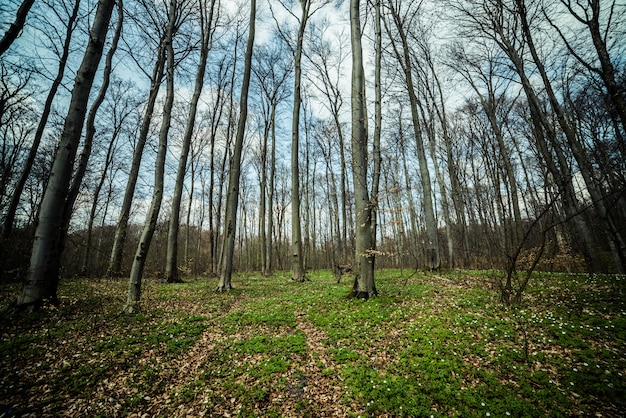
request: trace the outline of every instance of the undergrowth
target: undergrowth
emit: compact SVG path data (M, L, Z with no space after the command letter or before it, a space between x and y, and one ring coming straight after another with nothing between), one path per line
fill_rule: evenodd
M236 275L232 292L216 293L214 280L188 279L182 284L145 283L140 315L120 315L126 284L125 280L81 279L63 281L60 290L61 306L33 313L4 314L1 319L0 366L0 416L87 416L124 416L136 413L158 416L456 416L460 417L553 416L623 416L626 412L626 308L624 276L543 274L534 275L520 307L502 307L486 273L461 271L412 275L398 271L377 271L376 284L381 295L366 302L349 298L351 282L336 284L330 271L311 271L307 283L291 283L287 271L267 278L252 274ZM19 289L3 284L0 303L7 305Z

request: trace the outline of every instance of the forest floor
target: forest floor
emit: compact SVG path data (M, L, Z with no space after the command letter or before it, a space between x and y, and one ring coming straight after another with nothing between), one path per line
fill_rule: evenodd
M0 416L133 416L216 416L311 417L402 416L419 417L596 416L611 417L626 416L626 276L539 274L533 277L521 307L502 307L488 273L455 271L433 274L395 271L377 272L379 296L366 301L350 299L351 276L338 285L327 271L309 271L310 282L291 283L286 272L267 279L255 274L240 274L233 278L234 291L216 294L217 281L198 278L179 284L145 283L140 315L120 315L127 287L126 280L94 279L63 280L59 294L62 304L33 313L4 312L0 319ZM18 285L0 285L0 305L7 306L17 295Z

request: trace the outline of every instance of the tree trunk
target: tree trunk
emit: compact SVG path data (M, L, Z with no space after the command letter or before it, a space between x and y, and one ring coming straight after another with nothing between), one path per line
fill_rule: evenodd
M163 197L165 164L167 151L168 136L171 122L172 109L174 100L174 55L173 44L174 28L177 17L177 0L170 0L168 11L168 23L166 35L164 42L167 60L167 68L166 77L167 81L166 94L159 136L158 150L155 165L154 189L151 204L134 257L129 280L129 287L127 300L122 312L129 314L136 313L141 295L141 286L143 273L152 238L154 234Z
M21 174L15 186L6 214L2 231L3 238L9 237L12 231L16 213L22 196L23 191L38 153L39 148L48 120L52 108L52 104L63 78L70 49L71 41L75 23L79 12L80 0L76 0L70 17L67 23L65 38L59 63L57 74L51 85L42 110L42 114Z
M302 283L305 279L305 270L303 262L302 235L301 221L300 198L299 157L299 141L301 94L301 81L302 67L301 63L304 33L309 15L310 0L300 0L302 12L298 34L295 56L294 97L292 120L291 168L291 216L292 274L291 280Z
M367 179L368 157L366 118L365 78L363 64L362 44L361 40L360 5L360 0L350 0L351 45L352 49L352 90L351 94L352 118L352 136L351 141L353 166L352 167L354 187L355 209L355 270L356 274L353 292L354 297L367 299L376 294L374 281L373 266L372 217L372 203L369 197Z
M89 42L77 74L69 105L69 109L51 171L50 179L45 190L38 218L38 223L35 234L28 277L17 302L18 306L34 306L42 303L47 299L57 304L58 271L51 275L50 266L57 261L53 258L58 256L56 249L62 239L64 209L68 193L72 170L87 110L88 99L103 50L109 23L115 3L115 0L100 0L91 29Z
M61 242L57 247L58 255L56 258L56 265L51 273L60 269L61 258L65 247L65 241L74 204L79 194L81 185L86 172L93 145L96 132L95 125L95 121L98 111L106 96L110 83L113 57L117 49L118 43L122 32L123 22L123 5L122 0L118 0L118 19L111 45L105 59L105 66L103 70L103 81L97 96L94 101L89 111L85 125L86 132L82 150L79 159L78 167L75 172L65 205L64 223ZM96 202L105 178L106 167L100 181L94 194L94 203ZM114 133L107 154L107 161L112 151L112 147L118 133ZM85 247L88 258L90 242L89 241ZM90 237L92 224L88 229L88 240Z
M237 221L237 215L241 166L241 160L248 110L248 95L252 62L252 57L255 34L256 8L256 0L251 0L250 5L250 18L248 40L246 48L245 63L243 79L240 97L240 112L232 159L230 166L227 201L226 210L224 247L220 280L217 291L227 291L232 289L231 279L233 267L233 261L235 240Z
M440 268L440 259L437 220L436 221L432 192L432 188L421 128L418 110L419 100L415 92L415 86L413 80L413 66L411 56L411 52L407 38L406 33L397 11L390 1L390 8L396 28L402 44L403 53L396 49L394 43L394 48L398 61L400 62L405 74L405 80L408 92L416 144L417 155L419 164L423 195L424 209L426 229L428 240L426 247L426 261L427 265L430 270L435 270Z
M541 77L551 106L557 117L557 120L569 144L574 156L583 170L586 165L585 162L580 160L586 159L583 153L575 146L576 140L574 127L568 121L564 111L557 98L544 66L535 47L534 41L529 23L527 19L527 12L525 0L515 0L520 20L523 35L534 62ZM600 268L594 249L594 241L588 226L577 211L576 198L571 186L567 186L568 190L565 196L571 203L565 207L571 210L567 217L571 217L577 232L577 236L588 266L591 271L598 271ZM555 136L552 132L553 129L548 128L548 124L544 121L544 127L549 130L552 144L558 153L559 145ZM568 172L568 182L571 183L572 175Z
M189 109L180 158L179 159L170 219L168 233L165 279L168 283L173 283L181 281L178 270L178 238L180 214L180 208L187 165L188 156L194 129L199 99L204 85L204 78L207 59L210 47L213 18L214 9L216 0L211 0L209 15L205 17L204 2L200 1L200 19L202 30L200 57L197 68L194 90Z
M0 56L2 56L9 48L12 44L19 36L25 24L27 16L35 0L24 0L18 9L15 20L9 27L0 41Z
M271 143L271 148L269 174L269 184L267 212L267 232L266 255L266 274L270 275L273 269L273 244L274 222L274 206L275 186L276 164L276 131L275 127L276 115L276 107L275 104L272 108Z
M382 30L381 23L382 19L381 12L381 0L376 0L375 5L375 107L375 121L373 137L373 171L371 199L372 215L371 235L372 237L372 247L377 249L378 212L378 208L381 168L381 143L382 121L382 87L381 83L382 63ZM375 260L375 254L372 254L372 276L374 276ZM344 161L342 161L342 174L344 171ZM345 196L343 196L344 212L345 210Z
M151 79L150 90L140 131L133 153L129 176L125 191L121 209L117 224L108 267L106 275L112 277L118 277L122 275L122 258L127 232L132 202L134 195L141 165L143 153L145 147L156 102L164 72L166 58L164 45L162 40L157 52Z

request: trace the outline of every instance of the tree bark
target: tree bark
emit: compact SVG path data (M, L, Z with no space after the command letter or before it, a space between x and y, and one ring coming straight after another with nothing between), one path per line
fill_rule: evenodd
M167 69L166 76L167 84L165 101L159 135L158 151L155 163L154 189L151 204L134 257L129 280L129 287L126 304L123 309L124 313L131 314L136 313L141 296L141 290L142 278L149 249L155 231L163 196L165 164L167 151L168 136L171 122L172 109L174 100L174 61L173 38L178 13L177 6L177 0L170 0L168 11L168 24L164 44L167 61Z
M87 110L88 99L99 63L102 55L108 27L115 1L111 0L100 0L90 32L89 42L77 74L62 134L52 167L50 178L45 190L38 218L38 223L35 234L28 277L17 302L18 306L26 307L41 304L47 299L54 303L58 303L57 290L59 280L58 272L50 272L50 266L57 261L53 258L58 256L56 249L62 239L64 209L68 193L72 170Z
M248 39L246 48L244 72L240 98L240 110L239 119L235 141L233 154L230 166L226 212L224 247L220 279L217 291L228 291L232 289L231 276L232 278L234 250L236 231L241 168L241 160L248 110L248 95L252 62L252 58L255 34L256 8L256 0L251 0L250 5L250 18Z
M200 14L202 33L200 56L196 72L196 76L194 90L189 109L178 166L169 224L168 235L166 261L165 280L169 283L181 282L178 270L178 237L180 218L180 207L182 198L184 181L187 167L188 156L194 129L199 99L204 85L204 78L207 60L209 51L212 32L213 14L216 0L211 0L208 16L203 15L206 13L204 2L200 1Z
M352 134L351 141L353 166L352 167L354 187L355 209L355 270L356 274L353 292L353 297L367 299L376 294L373 271L374 253L372 238L372 203L369 196L367 176L368 161L367 148L365 78L363 66L362 37L360 18L360 0L350 0L351 45L352 49L352 89L351 96L352 118Z
M158 48L152 74L149 95L138 139L133 152L129 176L125 191L120 213L116 227L114 239L106 275L110 277L118 277L122 275L122 257L126 240L131 208L141 165L143 153L145 147L156 102L164 72L166 58L164 45L162 40Z
M406 32L398 12L390 0L389 6L402 46L402 54L396 47L394 42L394 48L397 58L401 65L405 75L405 80L408 92L416 144L416 148L419 165L422 188L425 220L428 242L426 246L426 259L427 267L431 270L439 269L441 264L440 257L437 223L433 201L431 181L421 128L420 120L418 111L419 99L415 92L415 85L413 81L413 66L411 56L411 51L409 46Z
M300 0L302 14L298 34L295 55L294 98L292 120L291 168L291 217L292 227L291 234L292 256L292 280L298 282L304 282L306 273L303 259L303 255L300 201L299 148L300 110L301 104L302 52L304 37L304 33L309 15L310 6L311 0Z

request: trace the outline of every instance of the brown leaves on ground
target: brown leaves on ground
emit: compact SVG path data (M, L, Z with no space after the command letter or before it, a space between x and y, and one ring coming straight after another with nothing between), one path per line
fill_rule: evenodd
M584 291L558 298L547 283L544 291L526 295L531 302L525 310L517 311L497 306L495 291L484 291L492 285L485 277L431 275L411 280L411 297L404 277L387 277L385 302L350 301L341 295L348 294L350 284L336 285L333 281L304 284L286 284L289 278L255 279L253 284L242 276L233 292L215 293L216 281L203 279L184 284L145 283L139 315L120 315L126 288L126 280L75 280L63 282L60 293L62 304L33 314L8 313L1 317L0 372L0 416L88 416L169 417L228 416L336 417L373 415L384 416L386 410L373 410L345 372L359 361L358 370L372 370L381 378L415 378L398 366L401 352L410 368L412 363L453 362L459 367L447 369L442 379L458 384L459 390L479 393L485 381L474 373L481 368L493 373L503 387L518 388L519 365L527 375L544 374L551 385L577 405L579 394L572 393L572 372L564 373L563 365L575 370L609 365L608 358L619 357L620 340L608 338L621 331L596 328L607 336L591 343L590 350L607 355L607 361L585 362L585 350L574 351L578 340L555 343L574 327L551 309L579 298L620 297L592 281ZM609 417L617 409L599 398L591 403ZM7 305L18 289L4 286L0 304ZM598 321L608 316L597 303L594 314ZM428 370L413 370L426 383ZM576 328L588 334L593 330L582 322ZM571 316L582 315L572 303ZM595 305L583 303L585 313ZM414 347L424 347L411 358ZM433 412L442 405L431 404Z
M215 294L213 283L189 289L179 288L170 295L158 292L159 287L172 286L150 282L145 285L141 304L142 314L131 316L120 314L126 284L124 280L85 280L68 282L61 290L61 308L47 307L34 315L18 314L2 318L2 340L9 342L3 346L0 371L4 379L0 389L0 414L23 416L92 416L96 415L137 417L160 416L236 416L241 413L240 396L227 387L206 383L203 376L216 358L229 358L231 354L220 351L220 342L245 339L261 333L272 337L286 332L284 327L243 327L240 335L225 332L218 326L221 318L237 310L246 296L244 292ZM299 318L296 329L305 334L308 351L290 364L287 370L275 375L276 382L263 382L267 392L252 409L255 416L271 410L282 416L302 416L304 404L315 405L308 416L346 416L345 407L340 404L341 389L331 371L335 366L325 351L325 334ZM198 317L206 328L188 348L174 353L167 343L181 336L165 335L168 323L174 324L189 317ZM240 383L245 387L260 387L250 376L243 376ZM255 358L245 358L251 365Z

